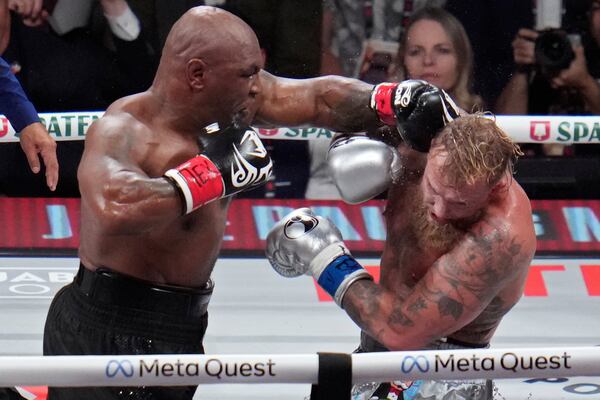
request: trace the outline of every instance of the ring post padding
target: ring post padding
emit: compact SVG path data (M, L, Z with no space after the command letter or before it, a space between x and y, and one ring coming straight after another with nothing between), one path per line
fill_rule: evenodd
M336 353L318 353L319 361L318 382L316 385L312 385L310 399L313 400L347 400L350 398L352 386L352 358L350 354Z

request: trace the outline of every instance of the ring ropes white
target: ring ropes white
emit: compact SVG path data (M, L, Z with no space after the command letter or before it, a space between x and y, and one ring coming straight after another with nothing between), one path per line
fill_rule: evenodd
M509 115L497 115L495 118L499 127L504 130L516 143L547 143L576 144L600 143L600 116L571 116L523 115L519 116ZM40 117L51 135L58 141L71 140L83 140L90 125L103 115L103 111L81 112L41 113ZM335 133L327 129L314 127L302 128L292 128L283 127L274 129L258 129L261 138L295 140L306 140L331 139ZM18 136L6 118L0 114L0 143L18 141Z
M61 356L0 356L0 387L13 386L51 386L64 387L125 386L168 386L231 383L301 383L314 384L318 382L319 359L317 354L227 355L170 355ZM548 347L540 348L469 349L432 351L414 351L352 354L352 383L379 381L430 379L479 379L546 378L580 376L600 376L600 347Z

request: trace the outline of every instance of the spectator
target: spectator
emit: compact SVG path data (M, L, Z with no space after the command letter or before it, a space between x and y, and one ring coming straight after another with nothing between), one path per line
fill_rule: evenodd
M0 112L6 116L15 130L20 133L20 145L24 153L18 152L26 161L32 171L37 174L41 169L40 157L45 165L45 176L39 179L45 179L49 191L55 191L58 179L58 165L56 157L56 142L49 136L45 127L41 124L35 107L29 100L21 86L4 59L0 58ZM9 40L10 20L7 0L0 0L0 53L4 52ZM5 170L14 170L14 164L6 164Z
M75 13L72 8L65 9L65 5L72 0L57 0L54 7L34 15L23 11L29 9L26 4L34 3L38 0L9 0L9 6L12 10L11 29L9 43L4 56L17 66L17 76L27 89L32 99L41 111L55 111L94 110L103 109L115 99L131 92L141 90L141 87L131 87L132 77L126 76L120 66L119 53L109 51L104 44L104 32L107 22L102 15L103 9L92 7L93 3L88 1L74 2L82 7ZM109 25L117 27L113 20L115 0L103 0L97 4L101 7L109 7ZM123 7L127 7L125 0L119 0ZM143 88L144 90L152 81L148 81ZM86 3L90 5L86 8L80 5ZM137 59L138 63L146 61ZM70 79L63 79L66 75Z
M103 110L117 98L144 90L150 85L157 65L158 55L151 52L146 39L147 33L125 0L102 0L98 2L74 0L63 0L42 2L35 0L8 0L8 6L12 11L11 20L6 22L11 28L2 37L8 44L3 56L10 62L17 77L40 112L82 111ZM79 197L76 171L83 149L83 141L64 141L59 143L57 151L62 168L61 184L52 196ZM33 181L40 178L27 176L19 168L14 172L4 167L0 180L4 194L11 196L49 196L49 192ZM26 159L10 144L0 148L0 162L6 165L22 165Z
M456 17L462 24L470 40L474 53L474 90L481 95L485 106L493 110L496 100L510 76L512 71L512 51L510 43L520 26L531 26L533 20L532 5L532 0L447 0L444 8Z
M56 143L48 134L47 130L40 122L36 111L33 105L27 98L21 86L14 76L9 65L0 57L0 112L6 116L15 130L20 133L20 144L27 157L31 170L35 173L39 173L41 169L39 157L43 160L46 170L45 176L47 185L51 191L55 190L58 177L58 165L56 157ZM2 53L8 44L10 24L7 0L0 0L0 53ZM14 388L0 388L0 400L19 400L23 399Z
M472 91L473 58L470 42L460 22L443 8L426 6L418 9L406 23L404 33L400 39L400 46L396 63L396 70L391 72L390 80L423 79L447 91L457 102L459 106L468 111L474 111L483 108L482 99ZM310 142L311 156L311 176L306 196L308 198L340 198L330 175L326 160L328 145L322 141Z
M443 6L445 0L350 0L324 0L324 35L323 39L322 74L335 74L353 77L357 77L358 66L365 42L369 39L375 39L380 41L397 43L412 13L426 6Z
M575 27L563 22L563 28L573 34L568 37L576 39L572 42L573 59L562 67L556 68L543 67L536 59L535 47L536 39L540 36L540 32L527 28L520 28L512 43L515 70L497 101L496 112L500 114L530 114L561 115L600 114L600 85L597 80L600 76L600 57L598 57L600 40L600 0L589 1L587 25L583 31ZM571 146L567 147L553 143L549 144L524 146L528 155L558 155L578 153L582 154L592 152L597 154L597 146L591 145ZM581 37L581 46L578 42L577 36ZM571 15L576 12L571 8Z
M11 72L10 66L0 57L0 113L5 115L19 136L20 145L31 170L37 174L41 169L40 157L43 161L45 168L45 178L48 190L55 191L58 179L58 164L56 154L56 143L50 136L45 126L41 123L38 115L33 105L28 99L19 83Z
M461 108L469 112L480 111L483 107L481 98L473 92L473 54L469 39L461 23L453 15L441 8L435 7L428 7L420 10L412 16L400 41L397 64L400 66L395 80L414 79L425 80L449 93Z
M370 59L374 50L367 45L370 39L376 40L387 48L398 43L398 39L405 28L411 15L426 6L443 5L445 0L375 0L371 1L363 0L325 0L323 15L321 75L333 74L359 78L374 84L388 79L387 74L392 68L392 58L383 53L379 63L363 62L365 58ZM333 182L326 159L329 143L324 140L309 141L310 169L305 197L313 199L339 199L340 195Z

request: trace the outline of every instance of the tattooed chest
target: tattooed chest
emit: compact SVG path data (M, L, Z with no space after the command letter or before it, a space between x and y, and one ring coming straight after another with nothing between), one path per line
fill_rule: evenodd
M414 231L405 225L402 229L393 229L388 232L388 237L382 257L381 268L381 281L384 286L397 287L402 284L412 287L422 278L433 264L443 253L432 249L423 249L420 242L416 236Z

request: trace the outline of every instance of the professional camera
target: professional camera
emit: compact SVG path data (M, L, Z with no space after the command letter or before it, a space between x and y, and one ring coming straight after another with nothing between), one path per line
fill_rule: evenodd
M535 57L537 65L544 71L552 73L568 68L575 57L569 37L565 31L558 29L549 29L541 31L535 42Z
M565 11L563 0L544 0L536 2L535 11L535 29L540 33L535 42L535 56L536 64L543 73L554 75L564 69L568 68L575 57L573 47L576 43L580 39L578 35L568 35L563 26L562 18Z

